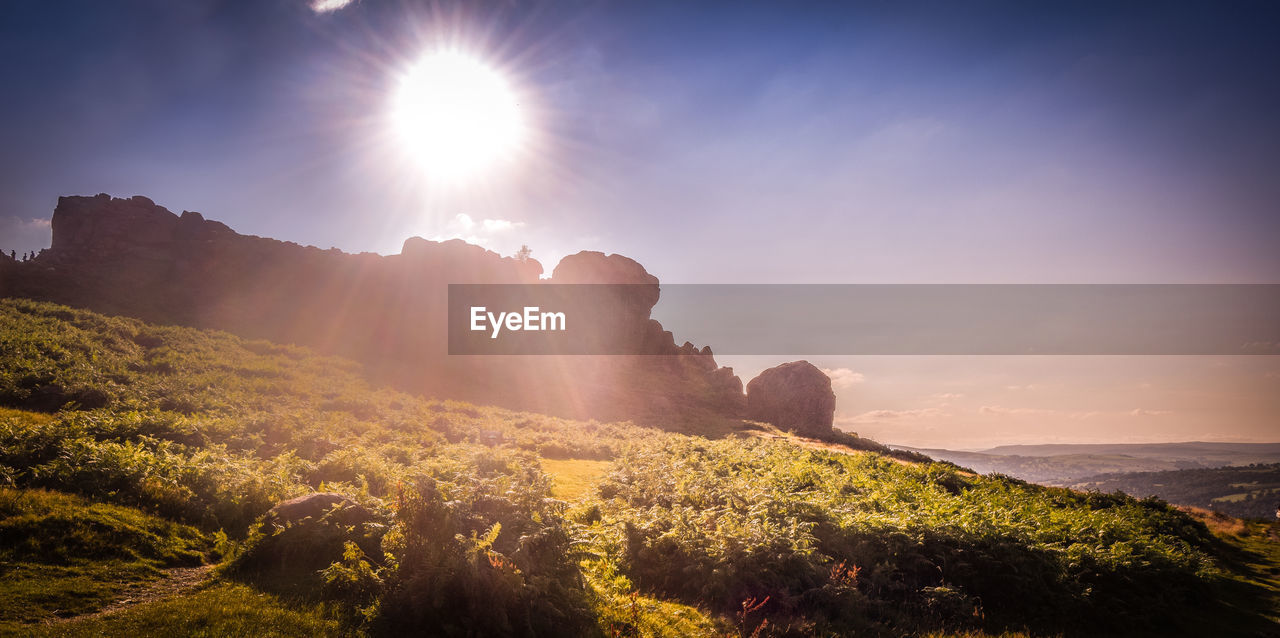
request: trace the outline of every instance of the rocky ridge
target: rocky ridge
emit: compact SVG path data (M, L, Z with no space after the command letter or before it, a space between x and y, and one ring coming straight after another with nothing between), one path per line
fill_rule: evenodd
M411 391L584 418L641 420L703 414L737 417L744 406L741 381L730 369L717 366L709 347L677 346L672 334L649 316L660 295L659 281L628 257L585 251L564 258L546 280L538 260L506 257L460 240L437 242L416 237L408 239L398 255L352 254L237 233L224 224L187 210L178 216L141 195L121 200L104 194L90 197L61 197L52 218L53 246L28 262L1 260L0 295L34 298L157 322L221 329L249 337L307 346L362 361L370 373ZM448 283L607 283L640 284L610 305L610 317L638 335L644 355L574 357L448 356L445 336Z

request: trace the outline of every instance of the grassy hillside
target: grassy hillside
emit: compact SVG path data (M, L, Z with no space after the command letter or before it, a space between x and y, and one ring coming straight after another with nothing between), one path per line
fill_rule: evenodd
M1212 533L1205 523L1158 501L1046 488L999 476L977 476L944 463L917 463L855 448L882 449L863 441L818 445L745 424L737 431L707 423L711 438L621 424L583 422L421 398L371 386L354 363L222 333L152 325L45 304L0 300L0 422L0 534L3 538L0 633L63 635L557 635L634 636L893 635L1024 632L1033 635L1163 634L1263 635L1277 630L1267 534L1253 535L1251 548ZM284 525L263 515L279 500L316 491L345 494L352 503ZM185 585L187 570L214 563L218 567ZM137 589L141 603L123 603Z

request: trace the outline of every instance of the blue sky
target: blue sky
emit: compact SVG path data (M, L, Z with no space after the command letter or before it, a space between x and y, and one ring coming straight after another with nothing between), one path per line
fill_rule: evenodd
M397 252L407 236L463 237L508 255L527 243L549 271L559 257L585 248L627 254L668 283L1274 283L1280 280L1280 39L1275 37L1280 11L1271 2L868 2L864 3L490 2L331 1L332 11L315 11L308 0L60 2L11 0L0 12L0 248L23 251L48 245L48 218L59 194L146 195L175 211L195 210L247 233L351 251ZM1202 438L1275 439L1279 370L1267 360L1074 361L824 360L820 366L848 370L840 395L843 418L867 433L918 417L916 444L948 443L937 431L963 424L992 444L1082 433L1074 440ZM521 97L534 142L519 163L462 187L443 188L424 177L387 124L397 79L425 52L443 46L460 49L502 72ZM749 375L775 361L730 362ZM1019 414L1050 424L1031 431ZM1033 386L1052 394L1025 400Z
M174 210L195 209L245 232L356 251L396 252L406 236L472 236L506 254L526 242L545 260L584 248L624 252L672 282L876 281L1275 282L1280 265L1280 181L1272 177L1280 158L1280 41L1273 37L1276 12L1265 3L818 3L810 4L565 2L436 4L366 0L318 14L303 0L206 2L14 2L6 5L0 40L3 82L0 205L4 232L30 245L59 194L145 194ZM541 145L521 168L458 191L434 192L398 153L385 130L385 112L398 72L444 40L500 67L528 98ZM470 235L456 216L513 221L502 234Z

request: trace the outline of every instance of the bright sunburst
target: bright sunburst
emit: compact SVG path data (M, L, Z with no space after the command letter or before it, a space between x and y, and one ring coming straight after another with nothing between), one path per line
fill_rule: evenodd
M513 156L518 149L524 136L524 123L516 96L503 76L479 60L456 51L443 51L426 55L404 75L395 98L393 115L398 135L411 154L417 158L431 177L454 181L476 177L479 172Z

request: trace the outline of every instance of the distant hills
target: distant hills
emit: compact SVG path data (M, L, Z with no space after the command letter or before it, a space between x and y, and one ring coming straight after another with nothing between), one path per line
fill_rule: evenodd
M892 447L919 452L936 459L949 461L985 474L995 472L1042 484L1061 486L1071 485L1100 474L1186 470L1257 464L1280 463L1280 443L1179 442L1151 444L1076 444L1006 445L979 451L962 451L933 448Z
M1187 442L1143 444L1054 444L1032 445L1008 445L982 450L983 454L1035 456L1082 455L1124 455L1143 458L1170 458L1199 460L1217 464L1238 464L1239 459L1270 458L1280 458L1280 443L1254 443L1202 442Z
M1280 503L1280 464L1255 465L1153 472L1138 472L1107 474L1087 478L1069 486L1076 489L1108 492L1121 491L1134 497L1157 496L1174 504L1206 508L1240 518L1273 519Z

